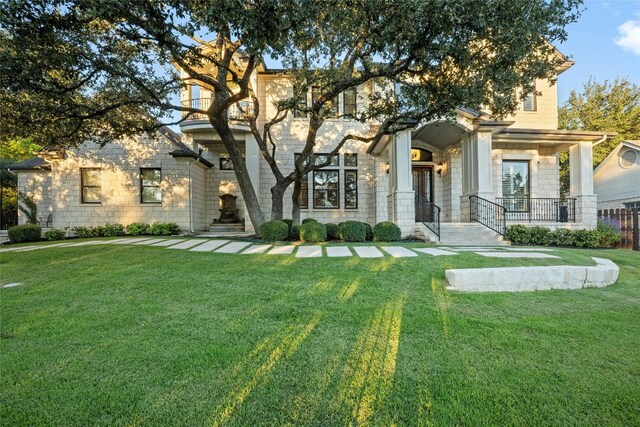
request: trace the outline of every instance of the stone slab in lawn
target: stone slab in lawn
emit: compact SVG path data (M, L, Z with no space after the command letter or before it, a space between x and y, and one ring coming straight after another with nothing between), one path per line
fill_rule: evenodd
M125 238L123 239L119 239L113 240L108 242L108 244L133 244L137 242L146 241L144 240L149 240L149 238Z
M14 282L16 283L11 283L0 286L0 288L10 288L22 285L22 283L20 282Z
M343 257L352 256L352 254L348 246L327 246L326 248L327 256L332 257Z
M198 239L190 239L176 245L170 246L169 245L168 249L188 249L200 244L201 244L207 241L206 240Z
M393 257L413 257L418 256L418 254L404 247L400 246L387 246L381 248L388 253Z
M204 243L200 245L194 247L190 249L190 251L203 252L213 251L215 249L229 242L229 240L212 240Z
M232 254L236 253L252 244L249 242L232 242L215 251L217 253L227 253Z
M174 245L186 241L183 239L170 239L157 243L153 244L150 246L165 247L166 247Z
M271 245L253 245L247 249L242 252L242 254L259 254L263 253L270 248L271 248Z
M295 247L296 246L290 245L287 245L283 246L276 246L271 250L267 254L274 255L287 255L292 253Z
M163 242L167 239L151 239L147 240L141 241L134 243L134 245L150 245L162 242Z
M504 247L503 249L505 250L519 252L529 252L533 251L540 252L552 252L556 250L554 249L547 248L541 247Z
M434 256L458 255L460 254L456 252L452 252L448 250L433 248L413 248L413 250L427 254Z
M534 252L475 252L478 254L486 257L503 258L561 258L554 255L544 253Z
M354 246L353 248L357 254L359 256L363 258L374 258L383 257L384 255L383 253L379 251L377 247L373 246Z
M301 258L310 258L321 257L322 255L322 250L321 246L299 246L297 251L296 253L296 257Z

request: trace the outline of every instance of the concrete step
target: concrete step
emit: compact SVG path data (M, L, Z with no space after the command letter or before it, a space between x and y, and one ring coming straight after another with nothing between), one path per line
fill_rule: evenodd
M435 241L438 245L461 246L509 246L510 242L505 240L497 233L478 223L444 223L440 224L440 238L436 237L425 225L417 223L414 229L414 235L424 235L430 237L430 240Z
M245 228L244 223L232 223L226 224L222 223L218 224L215 223L210 225L209 230L210 232L219 233L240 233L244 232Z

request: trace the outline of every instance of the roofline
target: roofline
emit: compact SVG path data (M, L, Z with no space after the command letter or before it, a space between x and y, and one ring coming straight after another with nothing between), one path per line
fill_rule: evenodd
M177 158L189 158L193 159L202 164L208 168L213 168L214 164L209 161L201 156L195 153L196 152L191 153L180 150L175 150L169 153L172 157Z
M606 163L615 155L621 150L622 146L624 146L640 151L640 142L633 141L623 140L602 160L598 166L594 169L593 173L594 177L599 170L600 170L602 166Z
M497 138L508 138L512 137L529 138L534 138L544 140L556 140L560 138L564 140L573 141L590 141L599 143L604 141L604 140L617 135L617 132L599 132L591 131L569 130L532 129L514 128L508 128L497 134Z

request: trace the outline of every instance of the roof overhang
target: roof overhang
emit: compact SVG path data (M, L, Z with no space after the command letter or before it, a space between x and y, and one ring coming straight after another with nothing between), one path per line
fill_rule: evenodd
M511 142L545 144L549 144L554 145L561 144L585 142L590 142L594 145L598 145L610 137L618 134L615 132L604 132L565 130L531 129L508 128L494 135L494 142Z

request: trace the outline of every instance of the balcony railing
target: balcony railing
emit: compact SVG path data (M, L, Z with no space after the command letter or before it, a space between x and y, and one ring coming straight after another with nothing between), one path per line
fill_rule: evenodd
M470 205L470 221L480 222L479 223L503 236L505 235L506 231L506 208L498 203L495 203L480 197L473 195L469 197Z
M507 209L506 218L507 221L530 222L575 222L575 198L559 199L561 198L538 198L516 197L507 197L505 198L496 198L496 202Z
M248 101L240 101L230 107L227 111L228 118L231 120L243 121L247 121L250 116L253 115L253 104ZM194 98L194 99L182 101L181 106L207 111L210 108L212 99L210 98ZM187 120L207 120L208 116L202 113L192 113ZM186 117L189 112L183 110L182 117Z

